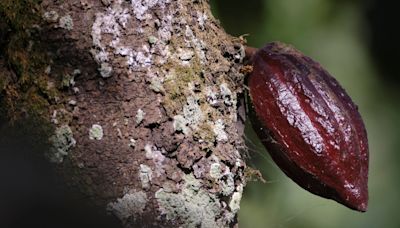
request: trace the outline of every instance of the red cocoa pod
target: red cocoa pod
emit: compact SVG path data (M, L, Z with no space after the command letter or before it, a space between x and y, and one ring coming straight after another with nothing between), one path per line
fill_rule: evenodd
M285 174L303 188L317 195L334 200L352 209L364 212L367 210L368 196L368 166L369 158L367 134L357 107L345 91L333 77L316 62L292 47L278 42L268 44L256 52L252 58L253 70L248 79L251 100L253 105L250 117L256 132L273 159Z

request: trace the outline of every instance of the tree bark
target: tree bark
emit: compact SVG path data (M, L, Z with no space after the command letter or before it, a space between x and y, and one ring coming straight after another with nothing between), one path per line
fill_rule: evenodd
M44 124L50 135L45 137L50 144L45 156L55 164L68 182L85 193L99 206L118 217L125 227L233 227L238 225L237 214L242 193L246 182L244 174L245 164L241 153L245 148L243 140L243 116L239 115L244 76L240 71L244 54L244 49L239 39L227 35L212 15L207 0L109 0L95 1L89 0L59 1L51 0L5 1L0 6L0 16L8 20L0 24L2 51L0 61L0 89L3 114L11 121L34 116ZM31 19L20 22L26 14Z

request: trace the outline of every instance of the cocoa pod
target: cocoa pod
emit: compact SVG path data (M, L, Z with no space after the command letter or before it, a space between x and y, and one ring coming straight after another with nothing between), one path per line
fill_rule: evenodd
M253 105L250 117L253 126L259 137L275 162L285 174L303 188L317 195L334 200L350 208L363 212L367 210L368 196L368 166L369 158L367 133L357 107L345 91L333 77L316 62L290 46L279 42L273 42L258 50L252 58L253 72L248 76L249 94Z

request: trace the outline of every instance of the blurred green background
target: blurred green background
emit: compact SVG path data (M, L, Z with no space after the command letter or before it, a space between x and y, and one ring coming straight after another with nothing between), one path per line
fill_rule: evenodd
M400 146L400 121L399 90L400 80L397 68L400 52L398 43L400 38L397 34L399 18L394 3L381 0L362 1L328 0L212 0L212 10L228 33L237 36L244 34L250 34L247 38L249 46L262 47L265 43L277 40L292 44L307 55L321 63L331 74L335 76L357 104L365 122L368 134L370 149L369 192L370 196L368 212L364 213L355 212L331 200L326 200L305 191L285 176L273 162L250 128L247 128L247 139L252 158L249 164L261 171L268 183L250 182L245 190L239 215L240 227L249 228L268 227L312 227L337 228L376 227L383 228L400 227L399 205L400 201L399 154L397 150Z

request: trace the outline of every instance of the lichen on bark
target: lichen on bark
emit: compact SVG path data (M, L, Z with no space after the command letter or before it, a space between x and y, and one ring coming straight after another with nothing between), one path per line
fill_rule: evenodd
M226 34L210 12L208 1L170 0L93 1L89 0L63 1L42 0L38 12L41 22L27 25L28 31L35 30L38 36L31 36L34 49L44 56L40 65L32 66L40 73L38 77L27 77L33 80L27 83L35 89L29 92L43 100L45 105L37 110L57 129L68 129L76 143L68 148L68 154L63 154L58 169L65 174L65 178L83 191L99 205L119 217L127 228L149 222L156 225L191 227L198 225L205 227L229 227L237 224L237 213L242 192L246 182L243 172L246 167L240 152L244 148L237 111L244 76L239 71L244 54L243 47L238 40ZM186 214L179 210L172 209L182 204L193 214ZM101 138L94 135L97 126L101 126ZM7 88L2 91L6 100L9 96L5 91L12 91ZM16 94L21 94L22 88L15 87ZM20 58L14 64L25 63ZM17 53L14 49L7 58ZM136 210L131 206L140 205Z

